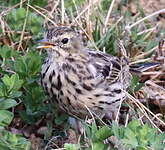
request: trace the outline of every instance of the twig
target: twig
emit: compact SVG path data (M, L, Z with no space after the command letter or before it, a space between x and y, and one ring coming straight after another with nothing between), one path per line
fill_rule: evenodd
M132 62L129 64L131 65L139 63L146 62L150 60L150 58L145 58L147 59L143 59Z
M94 1L93 3L88 5L85 9L82 9L84 10L80 13L79 14L72 22L71 25L72 25L76 22L77 22L78 19L88 10L91 6L96 5L94 4L98 1Z
M161 13L164 13L165 11L165 9L161 9L161 10L155 12L139 20L138 21L131 25L127 25L125 28L126 31L130 31L130 29L139 24L145 20L146 20L152 17Z
M76 10L77 15L77 17L79 13L75 0L72 0L73 3Z
M42 13L32 6L28 4L27 5L39 14L49 21L54 25L57 26L57 24L52 20Z
M65 14L65 13L64 0L61 0L61 23L64 24Z
M3 20L1 14L0 17L0 21L3 34L5 33L5 24Z
M138 36L148 32L154 32L152 31L156 30L157 25L156 27L155 25L155 27L147 29L136 34L138 35Z
M105 20L105 23L103 31L105 34L106 29L110 16L110 15L112 11L113 6L115 2L115 0L112 0L111 4L109 8L108 13Z
M130 98L138 107L142 108L148 112L154 117L161 123L165 126L165 122L164 122L159 118L145 106L140 102L138 101L140 100L138 100L128 93L129 92L123 91L127 94L128 98ZM144 114L146 116L151 122L154 126L157 126L155 125L154 124L151 120L151 119L148 118L149 117ZM158 128L160 132L162 132L158 127L156 128Z
M29 11L29 7L27 5L26 15L25 20L23 26L22 32L20 38L19 44L17 50L21 50L19 49L21 48L24 35L24 32L26 27L28 16ZM28 4L29 4L29 0L28 0ZM21 4L22 4L22 3L21 2Z
M163 75L164 73L165 72L153 71L151 72L143 72L142 75Z
M135 57L133 58L136 60L140 59L146 56L155 51L158 47L157 45L156 47L155 47L148 51L143 53L142 54ZM131 63L134 64L134 62ZM135 61L135 63L136 63L136 62Z
M92 43L96 50L99 50L96 45L95 43L88 34L83 28L77 20L76 21L76 22L79 26L81 29L89 39Z

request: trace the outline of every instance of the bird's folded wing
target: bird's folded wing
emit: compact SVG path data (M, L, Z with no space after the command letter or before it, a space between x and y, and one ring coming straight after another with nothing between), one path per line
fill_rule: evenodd
M109 83L115 82L118 78L120 74L121 70L120 60L116 57L114 57L108 54L102 53L104 52L96 51L88 51L88 54L90 55L89 66L88 64L89 68L89 69L93 75L94 74L96 77L99 76L104 77L104 79L108 80Z

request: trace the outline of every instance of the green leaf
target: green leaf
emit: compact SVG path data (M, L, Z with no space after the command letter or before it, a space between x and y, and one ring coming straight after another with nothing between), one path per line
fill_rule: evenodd
M7 91L6 86L2 83L0 81L0 97L3 97L7 96Z
M118 138L124 138L124 131L125 129L121 127L119 127L119 126L114 120L112 123L112 131L114 135Z
M130 122L127 127L133 131L135 133L136 133L137 127L141 126L140 121L138 120L134 120Z
M139 77L135 75L133 75L132 78L131 84L129 89L132 91L137 91L144 85L141 83L139 83Z
M28 67L25 61L27 59L25 58L27 57L23 56L19 58L14 62L14 68L15 72L17 72L18 73L20 77L26 77L27 71L28 71Z
M9 14L8 12L7 19L7 21L10 25L11 29L19 31L21 31L24 25L25 18L26 20L26 31L28 31L35 35L35 36L39 36L38 35L41 30L43 21L43 18L39 16L34 12L31 12L31 10L28 11L28 15L26 15L27 11L26 9L22 7L23 8L16 8L11 10ZM17 41L21 38L13 38L13 40ZM39 4L43 3L41 2L41 1L37 3Z
M26 15L26 11L25 8L18 8L16 11L17 19L25 19Z
M21 96L22 95L22 91L12 91L9 96L11 98L17 98Z
M11 81L9 76L5 74L3 78L2 79L3 83L10 89L11 85L12 87L13 81Z
M97 132L97 126L95 122L93 124L92 122L91 131L91 137L94 142L96 139L95 133Z
M31 150L31 146L30 142L26 139L22 137L19 135L17 135L5 130L0 130L0 148L3 150Z
M9 91L13 90L17 90L22 86L23 82L22 80L19 80L19 76L17 74L13 74L10 78L8 75L4 75L4 77L2 79L3 82L6 86L8 90Z
M96 142L98 143L93 143L93 150L106 150L105 147L107 146L102 142Z
M4 126L2 127L8 126L11 122L14 116L12 112L5 110L0 110L0 126Z
M13 48L6 46L4 46L0 48L0 56L4 59L5 58L6 59L12 57L10 56L15 56L17 52L12 49Z
M5 99L1 98L0 101L0 110L8 109L17 105L17 102L13 99Z
M23 80L19 80L19 76L16 74L15 74L11 76L11 80L14 82L13 85L12 89L17 90L19 90L21 87L23 83Z
M136 137L136 133L135 133L131 130L128 128L126 128L125 131L125 138L121 140L127 147L131 147L136 148L138 145L138 141Z
M78 150L80 146L77 144L71 144L65 143L64 146L65 149L68 150Z
M165 148L165 144L164 139L165 141L165 133L162 133L158 135L157 132L154 137L154 140L150 141L149 141L152 148L156 150L163 150L161 149Z
M139 146L135 149L140 150L148 150L148 148L143 146L144 147L140 146Z
M99 129L96 133L96 138L101 141L102 141L111 136L112 134L112 133L111 129L107 126L103 126L103 127Z

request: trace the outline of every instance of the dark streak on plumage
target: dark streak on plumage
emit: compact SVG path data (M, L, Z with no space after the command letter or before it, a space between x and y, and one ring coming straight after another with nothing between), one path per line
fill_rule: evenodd
M77 99L77 98L74 94L73 96L76 101Z
M61 102L59 103L62 103L62 99L60 98L57 99Z
M110 70L110 66L105 65L103 69L102 73L105 78L108 76L109 76Z
M70 94L71 96L71 93L68 89L67 91L69 95Z
M67 97L67 102L70 106L71 105L71 101L69 97Z
M76 64L77 68L82 69L84 67L82 65L78 64Z
M114 97L115 96L111 93L107 93L109 94L103 94L102 96Z
M75 62L75 59L71 57L67 57L69 58L65 58L70 62Z
M92 90L92 87L89 86L84 83L83 84L82 86L85 90L90 91Z
M67 112L68 111L65 105L64 106L64 102L62 108L65 109L63 110Z
M72 72L75 74L77 74L77 72L75 68L71 67Z
M113 74L110 76L112 79L117 77L118 76Z
M118 68L116 69L121 70L121 66L116 62L115 61L111 61L113 65L113 67Z
M114 101L111 103L115 103L121 100L122 99L118 99Z
M47 92L48 90L47 83L44 83L44 87Z
M80 89L76 88L75 87L75 91L79 94L82 94L82 91Z
M47 34L47 38L50 39L54 36L56 37L63 34L63 33L70 32L76 32L74 30L66 27L55 27L57 28L52 28L48 30Z
M80 70L79 72L80 74L84 74L87 73L83 70Z
M43 82L41 77L40 83L43 87Z
M112 103L111 101L111 103L104 101L99 101L100 104L104 104L111 105Z
M60 92L61 97L62 96L64 95L64 94L62 90Z
M89 80L95 78L92 76L86 76L88 77L84 77L83 80Z
M61 78L60 80L60 75L58 75L57 80L57 85L56 89L59 90L61 89L62 85Z
M49 68L50 68L50 64L46 69L44 73L46 74Z
M113 92L118 94L121 93L121 89L114 89Z
M65 63L62 65L63 70L68 71L70 71L71 70L71 66L69 64Z
M103 104L112 105L112 104L117 102L121 100L122 99L118 99L111 102L101 101L98 102L101 104Z
M52 80L53 75L51 73L49 76L49 81L51 84Z
M53 93L52 99L56 101L57 105L59 102L57 99L57 96L54 94Z
M98 64L96 62L94 65L97 70L101 70L102 68L103 67Z
M55 71L53 69L52 76L55 76Z
M46 72L42 73L42 77L40 78L44 79L45 77L45 73Z
M76 83L74 81L70 80L68 76L65 74L65 79L66 79L68 83L73 84L71 85L76 86Z
M103 110L105 108L98 106L95 107L101 110Z
M100 97L102 95L98 94L93 95L96 97Z

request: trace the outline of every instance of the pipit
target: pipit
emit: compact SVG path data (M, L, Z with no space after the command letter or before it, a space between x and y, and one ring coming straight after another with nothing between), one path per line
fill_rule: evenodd
M41 42L43 45L37 48L46 48L48 55L42 67L41 78L41 83L42 85L49 95L58 106L61 109L70 115L82 118L89 117L93 114L101 118L105 116L112 119L116 114L119 108L121 102L125 99L127 91L131 81L130 65L125 57L115 57L97 50L92 49L84 46L83 42L82 37L79 33L72 29L68 27L55 27L48 30L45 37Z

